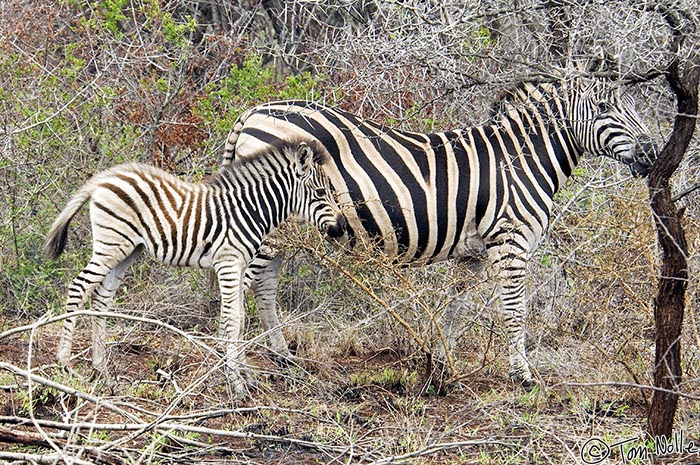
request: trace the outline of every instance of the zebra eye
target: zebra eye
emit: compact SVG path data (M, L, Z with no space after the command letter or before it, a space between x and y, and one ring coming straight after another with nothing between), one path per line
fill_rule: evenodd
M316 189L315 193L317 197L325 197L327 192L326 189L322 188L317 188L319 189Z
M611 109L612 111L613 106L610 102L602 101L598 103L598 108L601 113L605 113L610 111Z

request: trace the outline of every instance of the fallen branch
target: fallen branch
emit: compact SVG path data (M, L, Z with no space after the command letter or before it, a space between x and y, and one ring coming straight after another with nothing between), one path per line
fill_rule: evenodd
M520 445L496 440L476 440L474 441L464 441L448 443L440 443L429 445L420 450L400 455L386 457L370 463L370 465L383 465L405 463L413 463L407 459L414 459L420 457L434 454L440 452L453 449L470 446L494 446L514 448L520 448Z
M22 431L15 429L11 430L0 425L0 442L19 444L41 447L52 448L51 444L42 435L28 431ZM102 463L108 465L121 465L125 462L120 458L106 452L92 448L80 446L76 446L82 455L86 455L94 461L85 463ZM61 458L59 454L42 455L36 456L32 454L32 460L41 463L56 463L58 458ZM60 444L64 447L68 445L59 438L53 437L53 441ZM77 459L72 459L72 463L79 463ZM51 458L50 462L43 462L44 459L48 460ZM40 456L40 460L35 458ZM0 458L3 458L2 452Z
M0 426L0 442L22 444L43 447L50 447L50 445L42 436L35 433L15 429L11 429Z
M253 440L267 442L288 444L306 448L336 453L346 451L345 447L328 445L310 441L288 437L261 434L246 432L226 430L168 422L162 422L153 427L154 431L162 433L193 433L237 439ZM142 430L145 426L141 423L95 423L89 422L65 424L61 422L46 420L35 420L41 427L69 431L77 431L82 429L94 431L119 431L130 432ZM33 424L34 422L16 417L0 417L0 423ZM180 440L183 438L175 438Z
M46 464L54 465L63 461L63 457L58 453L44 455L20 453L0 452L0 460L16 461L29 463ZM94 465L94 462L79 459L75 458L71 458L71 465Z

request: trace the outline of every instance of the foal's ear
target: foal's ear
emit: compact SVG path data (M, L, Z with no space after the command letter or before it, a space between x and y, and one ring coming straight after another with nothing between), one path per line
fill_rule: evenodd
M296 166L297 173L300 177L306 175L312 171L314 166L314 152L312 148L305 142L301 142L298 147L296 153L296 157L297 161Z

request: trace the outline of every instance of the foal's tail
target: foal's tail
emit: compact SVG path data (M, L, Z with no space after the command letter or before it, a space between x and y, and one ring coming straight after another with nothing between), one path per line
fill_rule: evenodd
M52 259L58 258L62 253L65 247L67 241L68 227L70 222L80 209L84 203L88 201L91 197L96 185L94 178L80 188L78 192L72 197L66 206L57 217L47 235L44 245L45 253Z

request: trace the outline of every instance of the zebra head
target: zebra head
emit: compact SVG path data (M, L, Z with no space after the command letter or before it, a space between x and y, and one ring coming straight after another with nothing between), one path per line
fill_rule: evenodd
M329 160L329 156L318 144L314 144L314 148L305 142L301 142L296 149L295 168L298 179L296 197L297 202L294 213L303 221L310 222L327 234L328 237L337 241L342 241L346 235L346 220L338 205L329 179L323 172L323 164Z
M589 89L583 93L588 95L581 99L578 106L578 116L579 130L579 138L583 150L598 155L604 155L629 166L633 175L637 177L647 177L657 156L657 148L648 129L637 112L632 97L626 94L621 96L614 92L602 90L597 86L593 86L595 90Z

